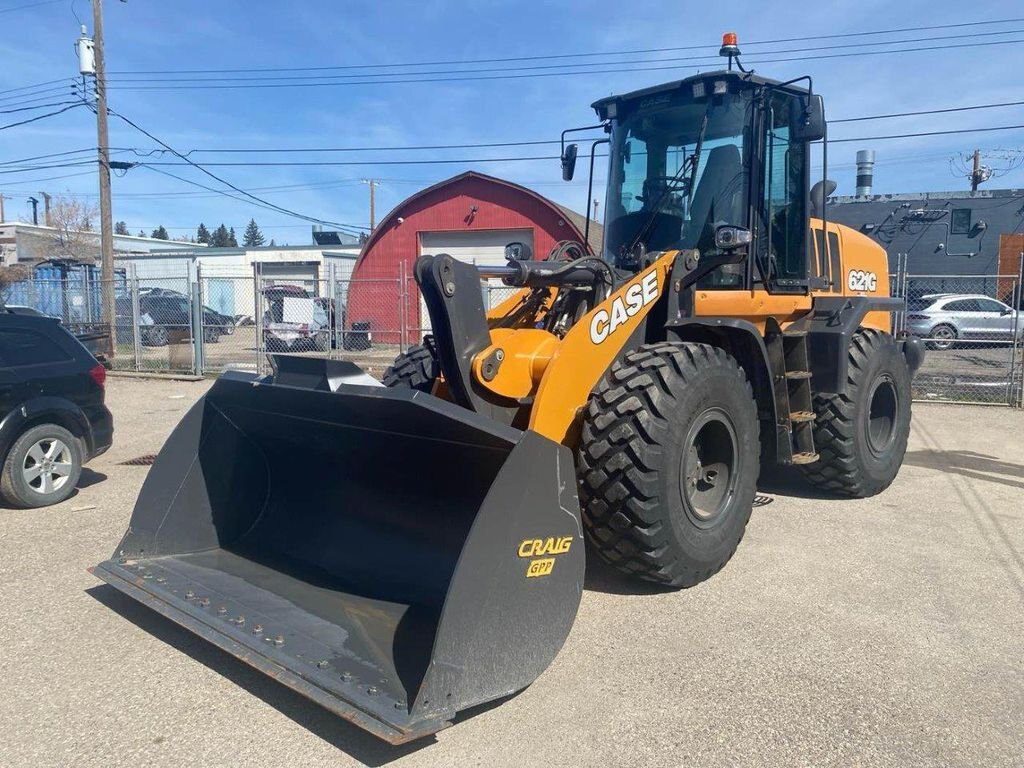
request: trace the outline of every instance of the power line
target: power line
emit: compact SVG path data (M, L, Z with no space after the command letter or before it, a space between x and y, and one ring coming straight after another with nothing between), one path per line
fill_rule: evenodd
M829 120L828 123L842 123L895 118L933 114L940 114L985 109L1024 105L1024 101L994 103L959 107L941 108L926 110L857 117Z
M29 106L12 109L0 110L0 114L9 114L21 112L30 111L51 107L72 104L78 105L79 102L64 101L60 102L54 102L33 106Z
M79 103L71 103L70 105L48 113L5 125L0 126L0 131L24 125L48 118L57 115L61 114L77 107L83 106Z
M1024 129L1024 124L1017 125L960 129L911 133L882 136L858 137L835 139L829 139L827 143L843 143L859 141L873 141L943 135L970 133L976 133L1009 130Z
M337 82L241 83L177 85L119 85L119 81L112 81L110 88L119 90L144 91L177 90L224 90L270 88L298 88L340 86L479 81L506 80L602 74L621 74L639 72L676 70L683 68L678 65L584 70L569 72L539 72L524 74L473 75L449 77L437 77L395 78L388 80L354 80L341 83ZM994 41L918 47L889 51L863 51L822 55L756 59L744 61L749 66L771 63L800 62L839 58L875 56L893 54L904 54L916 52L1015 44L1023 43L1024 39Z
M63 0L40 0L42 1L0 9L0 14L29 9L42 6L55 4L59 2L63 2Z
M6 161L0 162L0 166L16 165L22 163L55 158L58 157L64 157L75 154L91 153L97 150L93 147L53 153Z
M262 205L271 207L281 213L315 223L346 228L358 229L358 227L308 216L272 203L240 188L211 172L178 152L173 148L126 117L109 108L108 112L134 128L179 157L191 166L224 185L244 196Z
M607 51L494 58L375 64L361 64L313 67L223 68L215 69L149 70L133 70L111 71L112 75L133 74L190 74L246 72L326 71L375 68L391 68L469 64L500 63L606 56L633 55L692 50L696 48L718 49L718 45L693 44L673 47L640 49L625 51ZM744 42L744 46L751 46L804 41L808 39L823 40L918 32L1024 22L1024 18L1012 18L937 25L832 34L819 34L788 38Z
M184 153L185 156L199 153L232 154L275 154L375 152L432 151L458 149L500 148L526 146L560 145L560 140L527 140L522 141L487 142L483 143L389 146L337 147L220 148L196 148ZM829 120L829 124L877 120L998 108L1024 105L1023 101L993 103L941 108L834 119ZM132 152L138 156L151 156L156 153L163 154L165 150L146 150L118 147L118 151Z
M396 73L363 73L354 75L308 75L200 78L173 78L157 79L147 78L131 79L121 78L111 81L121 83L166 83L197 82L202 83L233 82L317 80L325 83L334 81L361 78L395 76ZM986 32L863 43L812 47L804 46L797 48L758 52L761 56L818 51L827 51L842 48L856 48L901 45L902 44L968 38L997 36L1024 33L1024 28L995 32ZM472 73L476 75L497 72L505 73L562 69L568 67L579 67L592 66L593 62L565 63L519 67L505 67L468 70L459 69L400 72L396 74L412 76ZM639 59L614 62L616 66L643 64L667 64L671 62L718 62L721 58L702 55L649 59Z
M30 90L49 85L65 82L68 78L60 78L52 80L46 81L29 85L5 89L0 89L0 94L12 93L18 91Z
M243 198L226 191L217 189L169 172L162 169L148 166L142 166L148 169L190 185L198 187L228 198L266 210L278 213L283 212L276 206L269 203L255 202L261 199L248 195L254 199ZM359 235L358 229L367 229L356 225L344 225L332 222L318 221L314 223L323 223L341 227L348 234ZM299 216L306 219L307 217Z

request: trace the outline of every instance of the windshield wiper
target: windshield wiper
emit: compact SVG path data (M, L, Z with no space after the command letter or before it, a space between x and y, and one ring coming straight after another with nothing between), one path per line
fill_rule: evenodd
M687 211L689 210L692 200L701 151L709 120L710 114L713 104L709 102L701 123L695 146L695 150L688 160L682 164L676 173L670 180L654 205L647 220L636 235L625 253L630 255L653 225L663 203L682 176L689 170L690 176L688 180L687 199Z

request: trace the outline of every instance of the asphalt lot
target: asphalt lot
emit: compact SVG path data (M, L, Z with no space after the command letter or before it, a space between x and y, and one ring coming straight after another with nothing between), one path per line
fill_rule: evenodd
M92 464L74 498L48 510L0 510L0 681L0 766L356 765L447 766L457 765L706 766L723 765L1020 766L1024 734L1024 412L996 408L926 404L916 406L907 464L891 489L872 500L837 500L819 497L795 480L762 481L766 503L756 508L744 541L730 565L710 581L686 592L666 592L635 584L602 567L591 566L576 625L557 661L533 686L498 706L481 708L435 738L397 748L381 743L95 580L84 569L110 556L126 526L146 468L119 463L158 450L169 429L209 384L111 378L108 391L118 430L113 450Z

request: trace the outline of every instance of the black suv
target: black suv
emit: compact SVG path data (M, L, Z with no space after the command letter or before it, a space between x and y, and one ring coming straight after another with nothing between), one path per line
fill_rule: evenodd
M107 450L111 445L113 429L112 415L104 404L105 368L54 318L30 315L0 307L0 494L9 505L25 508L46 506L62 501L71 495L79 479L84 463Z
M139 295L140 340L144 346L165 346L176 337L183 338L190 336L192 309L190 299L181 293L164 289L141 290ZM204 305L203 310L203 338L205 343L217 343L222 336L234 333L234 320ZM116 303L117 333L119 340L127 340L133 338L132 319L132 306L130 297L118 297Z

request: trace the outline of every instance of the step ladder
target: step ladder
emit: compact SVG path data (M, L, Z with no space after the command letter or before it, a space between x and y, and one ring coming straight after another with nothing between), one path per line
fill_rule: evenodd
M818 460L820 455L814 450L813 429L815 418L807 342L808 338L805 330L791 327L781 331L770 332L766 337L766 341L774 384L777 419L777 449L779 462L791 464L809 464Z

